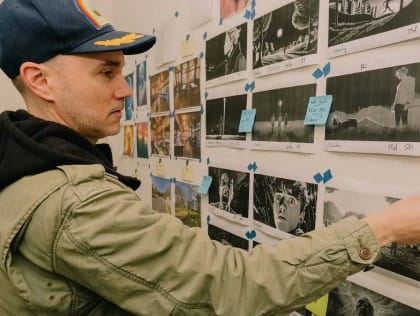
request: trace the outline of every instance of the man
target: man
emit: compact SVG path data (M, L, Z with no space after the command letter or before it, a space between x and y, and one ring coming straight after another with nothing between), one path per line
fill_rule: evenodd
M256 247L252 254L213 242L199 229L190 229L170 215L153 212L133 191L138 185L137 181L116 172L105 155L94 145L99 138L119 133L124 98L132 94L121 72L124 62L123 54L140 53L152 47L155 38L132 33L117 32L82 0L4 0L0 6L0 67L12 80L21 93L29 111L5 112L0 115L0 285L0 316L56 315L264 315L285 314L315 299L335 287L350 274L360 271L375 261L382 245L392 242L405 243L420 243L420 196L394 203L390 208L361 220L351 218L314 233L280 243L275 247Z
M391 111L393 111L395 116L395 123L398 128L401 124L404 128L408 126L408 108L412 105L415 95L415 78L408 75L408 68L404 67L400 67L395 73L395 75L400 81L397 87L394 101L391 107Z

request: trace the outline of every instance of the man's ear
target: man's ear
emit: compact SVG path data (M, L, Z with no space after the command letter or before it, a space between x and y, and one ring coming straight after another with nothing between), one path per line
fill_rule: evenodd
M20 68L20 76L22 80L30 91L39 97L48 101L53 101L53 98L50 92L50 88L48 78L48 69L45 65L32 62L24 62Z

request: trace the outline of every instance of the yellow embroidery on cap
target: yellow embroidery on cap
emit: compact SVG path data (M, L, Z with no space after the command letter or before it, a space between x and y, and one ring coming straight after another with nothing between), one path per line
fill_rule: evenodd
M135 33L131 33L118 38L116 38L108 40L98 41L94 43L95 45L100 46L119 46L124 44L128 44L134 42L136 39L144 37L144 35Z

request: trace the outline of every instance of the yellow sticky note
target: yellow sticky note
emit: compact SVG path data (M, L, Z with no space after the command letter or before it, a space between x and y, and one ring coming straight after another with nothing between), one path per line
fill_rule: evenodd
M314 316L326 316L329 296L327 293L326 295L325 295L313 302L307 305L306 304L306 308L314 314Z
M194 42L192 38L190 38L184 40L181 45L181 49L182 57L191 56L193 55L194 51Z
M185 181L190 182L194 182L195 176L195 172L194 167L190 164L186 165L185 164L182 168L182 179Z
M156 162L156 175L161 177L165 177L166 175L166 167L164 162L162 161L164 160L160 160Z

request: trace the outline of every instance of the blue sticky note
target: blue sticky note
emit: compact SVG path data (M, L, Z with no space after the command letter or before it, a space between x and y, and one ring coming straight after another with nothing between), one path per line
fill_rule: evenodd
M212 177L210 176L203 176L202 182L199 188L198 189L198 193L203 194L207 194L209 189L212 182Z
M256 113L256 109L251 109L249 110L242 110L242 112L239 127L239 132L251 132L253 127Z
M318 79L322 77L324 73L323 72L320 68L318 68L312 73L314 74L312 74L314 78Z
M323 96L313 96L309 98L309 100L306 115L304 121L304 125L325 125L331 108L332 100L332 95L325 95Z
M252 240L253 239L256 237L256 233L255 230L251 231L246 232L246 234L245 234L247 238Z
M317 173L313 176L313 177L317 184L318 182L318 184L321 183L323 181L323 177L319 172Z
M329 74L331 70L331 65L329 61L323 68L323 73L325 78L328 74Z
M328 169L328 170L324 172L323 181L323 183L325 183L329 181L333 178L332 174L331 169Z

